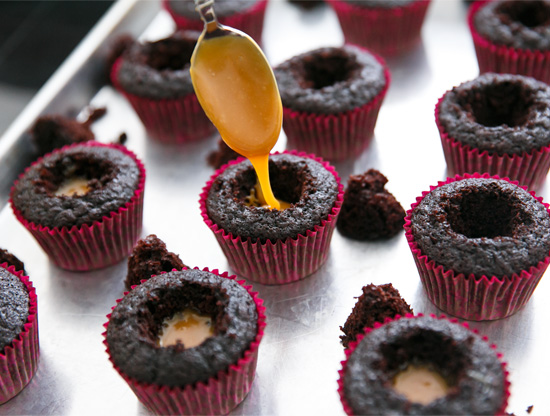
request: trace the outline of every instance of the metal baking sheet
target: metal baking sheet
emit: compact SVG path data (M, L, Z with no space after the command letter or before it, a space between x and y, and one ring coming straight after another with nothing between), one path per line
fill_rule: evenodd
M205 163L206 154L217 145L215 137L186 147L161 145L148 139L140 122L126 101L109 87L100 88L97 81L108 40L118 33L129 32L151 40L169 34L174 25L156 1L119 1L62 66L0 140L0 203L0 247L9 249L24 261L38 293L41 357L38 372L24 391L0 408L0 414L113 415L149 414L106 358L102 334L107 313L122 294L127 263L88 273L70 273L52 265L30 234L16 221L7 202L7 193L17 173L30 162L29 142L25 132L39 113L66 113L89 104L108 107L108 114L93 126L99 141L112 142L122 131L128 134L127 146L138 154L147 167L143 236L155 232L187 265L228 270L227 262L215 239L200 217L198 201L200 190L214 171ZM361 292L362 285L392 283L417 312L441 314L425 296L403 232L387 242L357 242L334 233L328 261L317 273L297 283L274 287L253 284L267 306L267 329L260 348L256 379L247 398L231 414L237 415L343 415L337 391L337 375L344 352L338 338L342 326ZM392 74L392 83L381 110L372 145L357 160L335 165L345 182L349 174L377 168L389 178L388 188L407 210L419 194L446 177L445 164L433 113L436 100L448 89L479 74L465 18L467 5L459 0L433 0L423 28L423 42L412 52L388 61ZM508 363L512 387L508 411L524 416L528 406L533 406L532 415L550 415L547 373L550 368L550 355L547 351L550 340L544 304L550 295L549 279L544 276L528 305L512 317L493 322L469 323L496 344ZM271 0L266 14L263 47L273 65L296 54L320 46L340 45L344 40L335 15L326 4L306 12L283 0ZM274 150L284 150L286 140L283 133ZM547 185L538 193L550 200Z

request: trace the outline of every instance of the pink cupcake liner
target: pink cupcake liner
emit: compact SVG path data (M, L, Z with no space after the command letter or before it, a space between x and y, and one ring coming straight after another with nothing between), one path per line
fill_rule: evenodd
M346 42L363 46L386 57L399 54L411 49L421 42L421 29L429 5L431 0L418 0L402 7L384 8L365 8L346 2L338 0L327 0L337 14Z
M226 370L221 371L206 382L200 382L182 387L170 387L140 382L125 375L115 364L111 359L109 347L106 338L106 330L103 334L107 353L114 368L129 385L138 398L148 409L156 414L207 415L227 414L241 402L242 402L250 390L255 376L258 353L260 342L263 337L266 324L265 309L263 305L263 300L258 297L258 293L252 291L252 286L246 286L244 280L236 280L236 276L229 276L227 272L220 274L217 269L210 271L207 267L202 270L222 277L235 280L248 291L256 304L258 316L258 333L248 349L238 361ZM109 320L104 326L107 331ZM111 314L106 316L110 320ZM129 292L123 292L125 296ZM122 300L118 299L117 304Z
M134 194L130 200L116 211L91 224L85 224L79 227L75 226L69 229L65 227L60 229L56 227L51 228L36 224L25 219L20 211L14 206L12 198L15 184L11 191L10 202L13 212L20 223L31 233L54 264L63 269L74 271L86 271L106 267L120 261L130 253L142 230L144 189L146 173L143 163L137 158L135 154L123 146L90 141L64 147L53 152L60 152L75 146L103 146L117 149L134 159L140 172L140 178ZM43 157L34 162L31 166L41 162ZM28 171L29 167L20 175L19 179Z
M484 276L477 278L473 275L465 275L445 268L423 254L415 240L412 234L411 217L413 211L427 194L439 187L449 183L468 178L488 178L503 179L516 184L507 178L492 176L487 173L483 174L474 173L455 176L430 187L430 191L422 193L412 205L405 218L405 234L423 285L429 299L435 306L449 314L465 319L477 321L501 319L514 314L527 303L547 268L550 262L550 255L536 265L511 276ZM529 193L548 209L548 205L532 191Z
M345 412L348 415L353 416L354 414L352 409L345 398L344 387L344 379L347 368L347 363L349 358L352 354L357 346L365 336L365 335L378 328L390 322L400 319L413 319L424 316L422 313L416 315L408 314L403 317L397 314L393 319L387 317L384 323L375 322L374 326L371 328L365 328L365 333L358 335L357 340L350 343L349 347L345 351L345 360L341 361L342 368L338 372L339 376L338 383L338 393ZM502 360L503 356L502 353L498 352L495 344L491 344L490 346L495 352L501 363L505 379L504 383L505 389L503 402L500 408L495 414L498 415L506 415L505 411L507 406L510 395L510 389L509 372L507 369L507 364ZM457 319L448 319L445 315L437 316L431 313L430 317L437 319L444 319L463 326L476 334L481 336L477 330L469 327L468 323L464 322L460 323ZM488 336L482 336L482 339L489 344Z
M223 166L214 173L203 189L199 200L202 218L214 234L231 268L239 275L252 281L268 285L286 284L302 279L318 270L325 262L328 256L330 243L343 200L343 186L337 173L333 167L323 160L312 155L291 151L283 152L313 159L319 162L335 177L338 184L339 190L335 203L327 218L318 225L295 238L289 238L282 240L261 242L235 236L219 227L209 218L206 207L207 197L215 178L223 172L230 165L241 163L244 159L240 158Z
M440 135L443 150L447 165L447 176L453 176L467 173L484 172L502 177L506 177L519 182L519 184L533 190L539 189L543 184L550 169L550 145L521 154L509 155L502 155L494 154L471 147L449 136L440 122L440 105L445 95L439 99L435 109L435 119Z
M532 77L546 83L550 83L550 51L544 51L521 49L514 48L502 45L497 45L481 35L476 29L474 23L474 17L477 11L485 5L488 1L478 1L471 6L468 12L468 22L474 45L478 62L479 69L481 74L488 72L504 73L524 75Z
M166 144L181 144L206 138L217 130L207 117L199 103L196 95L192 93L180 98L156 100L132 94L124 90L116 78L122 62L120 57L111 68L111 81L114 87L127 99L142 122L149 136L153 139Z
M283 106L283 126L287 139L287 148L310 152L329 161L340 161L359 156L370 144L374 135L374 130L378 115L391 81L391 75L383 59L375 57L384 67L385 86L370 102L353 110L338 114L320 114L295 111Z
M38 368L39 352L38 324L37 311L37 298L35 289L27 276L24 276L22 271L16 271L13 266L8 266L6 262L0 265L0 266L18 277L25 285L29 294L29 311L27 321L24 325L20 334L14 339L12 343L4 348L4 352L0 354L0 404L7 402L25 388L35 374Z
M259 44L261 44L265 13L268 0L260 0L248 9L230 16L218 16L218 20L221 24L235 28L242 31L250 36ZM164 8L170 14L178 29L187 29L199 31L203 31L204 25L197 12L196 19L190 19L182 15L177 14L170 6L169 0L163 0L162 4Z

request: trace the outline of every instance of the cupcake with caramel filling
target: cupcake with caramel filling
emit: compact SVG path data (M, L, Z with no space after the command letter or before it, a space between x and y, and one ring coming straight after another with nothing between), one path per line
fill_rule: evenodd
M272 189L277 200L286 202L286 209L271 209L263 205L256 191L258 188L256 174L250 162L241 158L217 170L203 189L200 199L201 212L205 222L214 233L232 269L239 275L263 284L280 284L299 280L315 272L327 259L331 239L343 198L343 188L334 169L327 163L306 155L291 152L270 155L269 172Z
M117 302L106 324L105 343L112 364L145 406L156 414L227 414L244 399L251 387L254 378L259 344L262 338L265 325L264 308L256 293L248 286L225 273L220 275L217 271L185 269L155 276L135 287Z
M505 363L501 361L501 356L487 340L456 320L449 320L444 317L425 316L421 315L416 316L408 315L367 329L346 351L346 360L342 362L338 383L340 396L346 415L382 414L421 415L502 415L507 407L510 385Z
M53 263L62 268L75 271L83 271L104 267L120 261L129 254L141 231L145 168L134 154L122 146L101 144L97 142L87 142L62 148L44 156L31 165L17 180L11 190L10 201L15 216L36 239Z

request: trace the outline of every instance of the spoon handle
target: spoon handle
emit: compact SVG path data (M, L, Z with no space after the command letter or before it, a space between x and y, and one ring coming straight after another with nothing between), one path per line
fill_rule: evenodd
M214 0L194 0L195 4L195 10L199 13L201 18L205 24L206 32L213 30L218 27L218 23L217 18L214 11Z

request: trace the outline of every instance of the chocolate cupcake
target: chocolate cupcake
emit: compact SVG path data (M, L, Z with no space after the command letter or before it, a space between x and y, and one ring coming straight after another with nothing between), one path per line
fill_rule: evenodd
M267 5L267 0L215 0L214 8L216 16L221 24L235 28L240 30L252 37L259 44L261 44L265 12ZM204 26L199 14L195 9L196 6L194 0L163 0L163 7L171 16L179 29L202 31Z
M283 129L287 135L287 147L313 153L318 156L333 161L342 160L358 156L369 144L372 139L379 110L390 83L390 77L388 69L380 58L357 46L346 45L341 47L320 48L293 57L274 68L274 73L278 84L283 106Z
M530 76L546 83L550 83L550 2L543 0L497 0L493 1L479 1L472 5L468 14L468 23L475 47L480 73L491 72L517 74Z
M399 291L390 283L382 285L378 285L370 284L362 288L362 293L359 297L351 313L348 317L343 327L340 328L344 335L340 336L343 346L347 348L351 342L356 341L358 335L363 333L365 328L373 326L375 322L384 323L386 319L393 319L396 315L403 316L414 313L412 309L400 295Z
M16 271L22 271L24 275L25 274L24 263L20 260L15 255L4 249L0 249L0 264L5 263L9 264L8 265L8 266L12 266L14 267Z
M502 415L507 406L510 385L505 363L501 362L501 357L487 339L468 329L468 325L433 316L408 316L382 324L376 324L374 329L369 328L364 335L346 351L346 358L340 371L339 392L345 412L349 415L374 414L431 415L456 415L471 414Z
M109 357L115 368L146 407L157 414L226 414L242 401L248 392L254 377L258 350L265 324L262 302L247 286L224 273L185 269L155 276L133 289L117 302L106 324L105 343ZM173 336L169 332L180 324L187 326L190 331L195 330L196 340L180 333Z
M257 282L268 284L286 283L301 279L317 270L326 260L330 242L342 201L343 191L337 174L331 166L326 163L303 154L286 153L270 155L269 168L270 180L275 197L290 204L289 208L277 210L251 204L250 199L257 181L255 172L250 162L241 158L217 170L204 188L200 199L201 211L204 221L214 233L232 269L240 275Z
M191 57L200 32L180 31L169 37L152 42L135 43L114 63L111 74L112 83L128 100L141 120L150 137L164 143L181 143L203 139L213 133L215 129L204 113L194 92L189 70Z
M346 43L361 45L385 57L401 54L412 49L421 42L421 28L431 0L327 0L337 15Z
M141 230L145 169L133 153L121 146L102 144L94 141L65 147L46 155L32 164L17 180L11 190L10 203L17 218L37 240L52 261L59 267L76 271L90 270L114 264L129 254Z
M374 169L370 169L362 175L351 175L344 195L344 200L337 224L338 231L344 236L359 240L372 240L390 238L402 230L404 222L405 212L401 205L392 194L384 188L388 180L383 174Z
M143 280L147 280L153 275L157 275L163 272L171 272L173 269L180 270L186 267L177 254L168 251L164 242L158 238L154 233L144 238L139 240L134 247L131 254L128 259L127 276L125 282L126 289L130 290L132 286L140 284Z
M471 81L466 82L445 93L436 106L435 115L447 164L449 176L466 173L485 172L518 181L520 184L536 190L542 185L550 168L550 86L529 77L517 75L486 73Z
M456 177L440 183L422 195L406 214L405 225L406 235L424 286L430 299L436 306L450 314L466 319L479 320L499 319L515 313L529 300L550 261L550 216L547 205L533 193L506 180L485 175L474 174Z
M37 310L37 300L35 290L28 277L23 275L23 271L19 271L3 262L0 267L0 403L3 404L19 393L30 381L36 372L38 366L39 352Z

